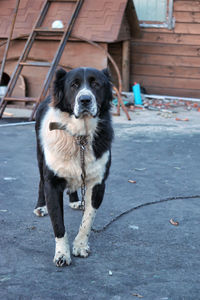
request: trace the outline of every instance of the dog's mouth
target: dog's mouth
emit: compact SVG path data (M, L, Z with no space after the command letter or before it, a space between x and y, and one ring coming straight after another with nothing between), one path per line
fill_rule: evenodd
M79 111L75 113L75 117L78 119L79 118L89 117L90 118L95 118L97 114L95 114L97 113L87 108L83 108L85 109L80 109Z

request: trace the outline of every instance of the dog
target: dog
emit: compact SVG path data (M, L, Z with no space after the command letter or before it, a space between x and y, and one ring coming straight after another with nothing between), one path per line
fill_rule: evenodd
M72 252L74 256L87 257L90 252L88 241L95 215L103 200L105 188L105 182L108 176L111 163L111 145L113 138L113 132L111 116L112 87L110 75L107 69L100 71L93 68L77 68L67 72L63 69L59 69L56 73L54 79L52 96L48 96L39 106L36 113L36 125L35 125L37 145L37 155L40 178L38 198L34 213L38 216L50 215L55 237L55 255L53 261L59 267L66 265L70 265L71 261L70 249L66 230L64 225L63 206L63 193L66 188L68 190L70 207L77 209L81 207L78 195L78 190L82 185L82 191L85 187L85 198L84 196L85 207L79 231L73 243L73 247ZM85 146L78 143L79 138L85 139ZM84 154L80 154L83 147ZM85 174L83 183L83 170Z

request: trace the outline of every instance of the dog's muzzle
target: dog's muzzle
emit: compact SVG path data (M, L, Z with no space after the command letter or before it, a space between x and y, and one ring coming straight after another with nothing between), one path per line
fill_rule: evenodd
M86 115L94 117L97 115L97 109L96 98L92 92L88 89L87 89L83 88L85 89L80 90L75 99L74 113L76 118L79 118Z

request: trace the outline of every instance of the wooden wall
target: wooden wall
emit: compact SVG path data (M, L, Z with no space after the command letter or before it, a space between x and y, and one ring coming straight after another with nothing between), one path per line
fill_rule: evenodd
M173 30L149 28L147 29L142 29L142 39L134 39L131 44L131 84L135 81L139 82L142 86L146 88L147 92L151 94L163 94L176 96L193 97L200 98L200 1L192 0L175 0L174 3L175 28Z

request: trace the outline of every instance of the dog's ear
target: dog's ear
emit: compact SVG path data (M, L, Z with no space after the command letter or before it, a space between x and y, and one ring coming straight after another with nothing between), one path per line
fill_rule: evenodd
M56 107L62 100L64 96L64 84L67 73L64 69L60 68L56 73L55 78L53 85L53 98L52 105Z
M58 81L64 77L67 73L63 68L60 68L60 69L56 71L55 80L56 81Z
M106 68L102 70L102 73L106 76L109 81L110 83L112 79L111 78L111 74L109 69L107 68Z
M106 68L101 71L103 73L107 80L106 84L105 95L105 100L103 104L102 105L102 109L105 110L109 110L110 108L110 104L113 99L112 90L112 81L111 74L108 68Z

